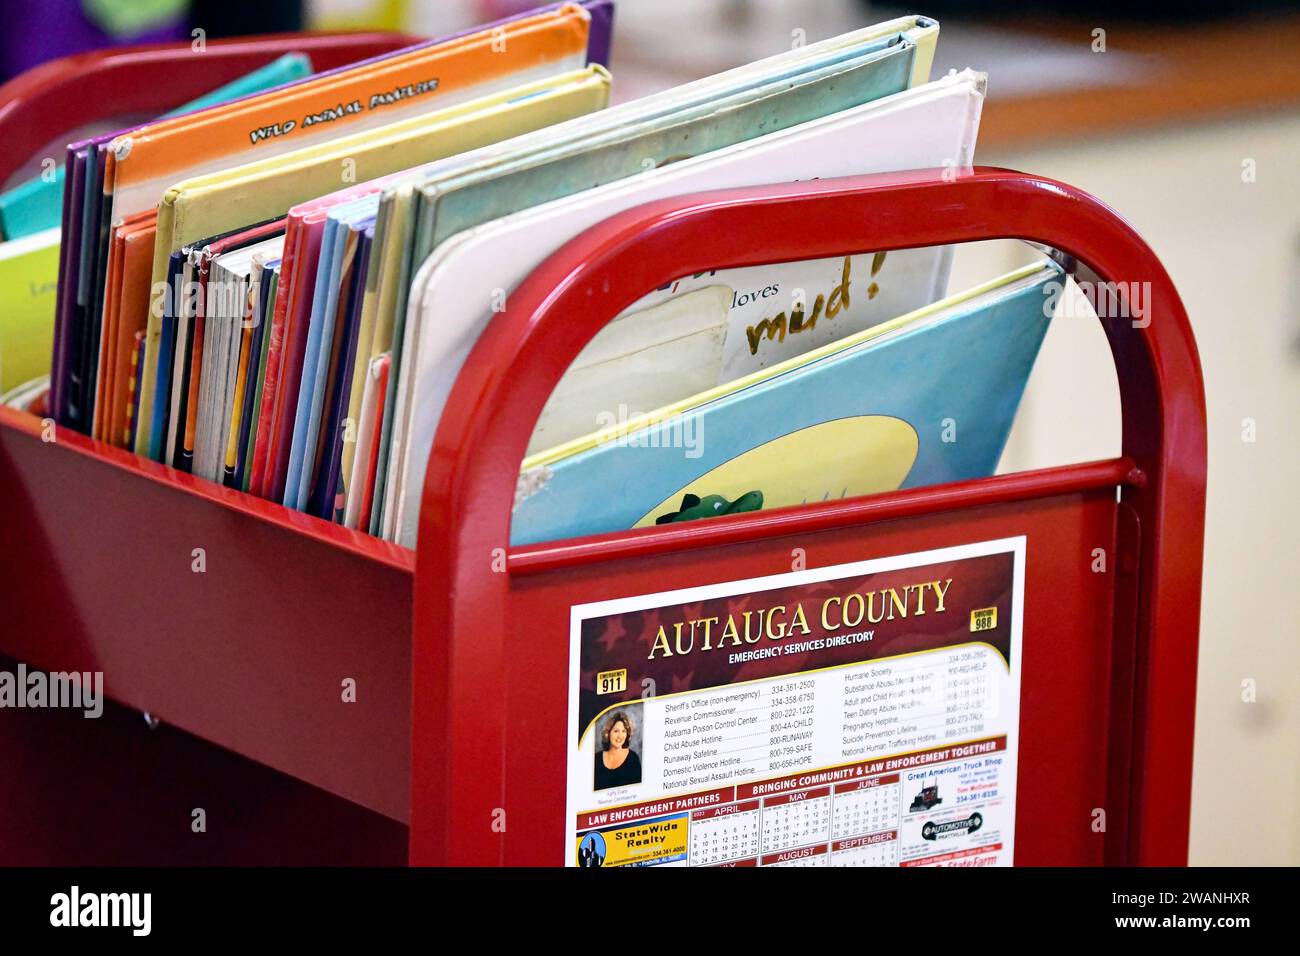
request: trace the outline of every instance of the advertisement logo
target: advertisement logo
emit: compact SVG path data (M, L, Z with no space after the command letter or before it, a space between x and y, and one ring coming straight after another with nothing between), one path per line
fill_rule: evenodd
M976 811L968 819L950 821L942 823L928 822L923 825L921 832L923 839L935 841L942 837L960 836L977 831L982 827L983 821L982 815Z

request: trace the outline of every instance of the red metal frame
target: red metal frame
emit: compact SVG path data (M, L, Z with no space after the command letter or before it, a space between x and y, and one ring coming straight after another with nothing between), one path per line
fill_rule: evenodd
M63 771L33 755L70 732L86 741L82 752L140 754L145 729L118 707L122 719L75 725L28 712L21 722L0 722L0 751L28 755L27 773L0 776L0 806L22 808L22 825L0 858L77 862L73 845L49 838L75 803L89 821L101 807L118 809L139 788L149 818L193 804L196 781L234 775L322 823L383 835L369 854L358 838L347 859L352 862L392 862L394 826L408 825L411 863L557 863L563 833L564 722L568 608L570 604L788 569L789 547L802 546L812 566L1025 533L1028 545L1016 862L1178 864L1186 859L1205 477L1204 395L1189 323L1166 273L1134 231L1099 201L1051 180L985 168L945 180L938 170L710 193L653 203L604 222L560 249L512 294L509 311L493 319L451 393L431 455L416 554L171 470L61 429L51 443L38 421L0 408L0 653L47 669L103 669L108 693L120 706L149 711L184 733L168 732L165 762L141 759L137 774L94 773L79 800L33 800L32 787L54 788ZM1104 322L1115 356L1124 409L1123 456L1098 462L678 526L511 549L508 545L510 500L523 450L543 402L566 367L601 326L648 289L694 270L1011 236L1052 245L1089 264L1104 280L1149 282L1150 325ZM1084 816L1105 806L1111 823L1103 836L1086 827L1053 831L1057 815ZM1116 555L1113 575L1091 575L1080 557L1100 545ZM296 836L280 847L284 861L317 859L309 841ZM157 859L194 859L159 835ZM339 680L357 679L357 704L340 704ZM207 569L196 575L190 549L201 546ZM247 845L248 860L266 856L265 845ZM102 832L119 832L105 808Z
M256 69L288 51L310 54L315 72L327 71L419 42L415 37L383 32L281 34L208 42L200 56L189 43L144 45L83 52L44 63L0 85L0 126L6 133L6 148L0 152L0 186L32 156L72 131L105 118L104 103L110 103L118 115L158 115ZM161 71L165 71L166 83L157 82Z
M562 834L564 752L546 748L564 738L562 705L567 692L537 645L543 642L551 659L567 657L567 606L585 601L772 573L774 564L751 560L764 543L795 534L811 556L821 542L849 530L861 549L833 554L874 555L881 522L951 514L954 540L981 540L964 509L999 499L1012 505L998 527L1015 534L1028 498L1072 488L1120 488L1120 512L1134 516L1142 535L1133 595L1116 594L1116 613L1133 603L1136 630L1131 728L1116 723L1110 734L1131 734L1131 746L1110 754L1105 769L1112 778L1131 764L1131 780L1112 791L1127 798L1126 847L1109 852L1111 862L1185 864L1188 832L1206 459L1205 406L1198 356L1183 305L1159 260L1121 217L1091 196L1058 182L999 169L982 168L950 176L924 171L721 191L660 201L612 217L565 245L529 276L479 340L451 393L435 441L425 482L416 562L411 857L417 863L474 864L555 860ZM573 359L604 324L647 291L688 273L810 258L991 239L1018 238L1051 246L1090 266L1103 281L1148 283L1148 323L1103 318L1117 368L1123 408L1123 460L830 504L734 516L669 531L626 532L552 546L509 548L510 506L527 440L548 396ZM1065 580L1045 580L1041 546L1070 543L1049 528L1029 540L1026 629L1044 589L1085 587L1085 565ZM1111 624L1111 673L1126 672L1124 621ZM486 823L502 811L525 822L495 834ZM1021 778L1061 773L1057 766L1021 766ZM525 746L518 731L526 715L537 732ZM1122 685L1110 695L1114 714L1124 715ZM506 555L506 572L494 573L492 555Z

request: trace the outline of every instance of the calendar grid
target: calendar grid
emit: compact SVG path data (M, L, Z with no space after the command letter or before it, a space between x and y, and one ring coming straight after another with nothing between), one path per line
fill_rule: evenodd
M901 803L899 775L892 774L831 786L809 788L759 800L755 799L692 812L690 826L690 866L734 865L741 862L777 866L897 866Z

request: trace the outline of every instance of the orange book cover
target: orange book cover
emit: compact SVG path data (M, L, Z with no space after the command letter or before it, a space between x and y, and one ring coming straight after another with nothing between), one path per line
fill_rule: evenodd
M115 328L117 315L116 305L121 287L122 238L115 230L110 234L109 251L102 308L99 312L100 330L100 346L97 362L95 390L91 418L91 436L98 440L104 440L103 427L107 402L104 398L110 387L108 380L108 370L112 365L107 359Z
M125 236L146 222L150 225L149 242L154 240L152 225L156 217L153 213L141 213L115 225L109 234L109 254L104 295L100 311L100 347L97 361L96 392L92 424L92 436L100 440L115 442L115 434L110 428L113 397L120 385L116 377L119 366L116 356L121 341L118 332L121 319L120 306L124 282L139 280L138 262L129 279L124 269ZM148 316L141 314L142 325Z
M150 124L119 137L110 144L105 193L113 192L115 215L120 217L157 204L164 190L181 178L224 167L299 148L477 97L487 92L585 64L591 14L574 3L561 8L439 44L419 48L279 90L239 100L220 107ZM152 183L163 181L154 196Z
M110 389L105 393L108 398L106 425L106 441L127 448L131 397L128 381L130 364L136 352L136 339L147 327L149 303L149 277L152 264L155 227L152 214L143 214L137 224L122 229L123 249L121 264L122 286L110 360Z

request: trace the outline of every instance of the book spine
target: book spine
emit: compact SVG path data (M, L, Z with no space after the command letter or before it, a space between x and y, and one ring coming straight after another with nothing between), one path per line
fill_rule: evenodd
M310 313L315 284L313 270L320 247L320 236L304 235L302 252L307 253L299 261L291 285L281 349L281 373L272 427L272 436L266 465L267 471L264 487L265 497L278 502L283 501L296 420L304 358L310 329Z
M276 413L276 400L279 389L279 373L281 369L281 357L285 340L285 317L289 311L289 299L299 238L299 220L291 216L285 230L285 247L279 265L279 281L269 329L270 340L266 345L266 370L261 390L261 404L257 411L257 437L252 450L252 472L248 479L248 492L260 498L269 497L266 479L266 461L269 457L272 422Z
M141 330L135 334L130 365L130 372L128 380L128 401L125 428L123 437L128 447L133 447L139 415L140 381L139 370L144 360L145 332Z
M384 416L391 364L391 355L385 354L380 360L377 380L375 384L376 392L375 411L373 425L373 438L365 464L366 470L361 482L362 498L359 511L359 518L368 522L373 508L380 449L379 437Z
M268 499L271 486L269 464L274 445L272 436L280 389L283 357L284 333L289 301L294 285L296 250L301 237L300 219L289 217L280 269L280 281L273 309L261 403L257 413L257 435L253 453L252 472L249 482L249 493Z
M265 369L266 346L268 339L267 297L272 296L271 305L275 286L272 272L262 270L256 285L257 293L254 316L255 327L252 340L248 369L248 379L244 401L240 413L240 426L238 460L235 477L235 486L246 493L249 488L249 475L251 468L253 430Z
M211 257L205 252L197 265L197 293L195 305L194 332L191 345L188 393L184 400L184 436L181 457L174 465L185 472L193 471L201 385L204 361L207 303L207 280Z
M68 225L74 201L75 175L70 155L65 161L63 204L59 270L56 292L56 306L53 339L50 387L48 402L50 416L61 422L63 389L63 372L66 368L67 324L70 319L70 305L68 301L67 282L71 268L70 263L73 252Z

